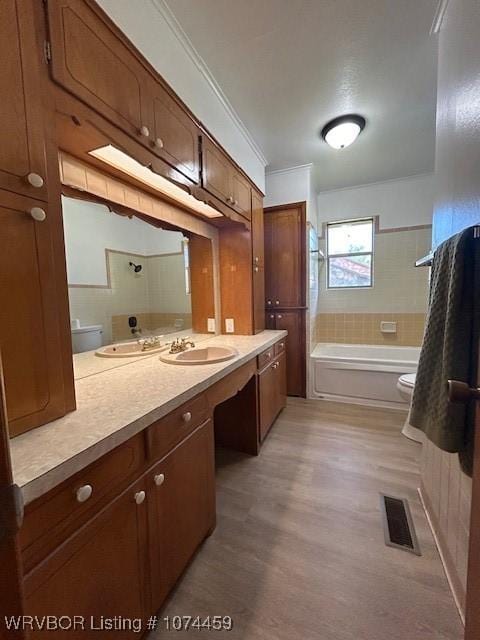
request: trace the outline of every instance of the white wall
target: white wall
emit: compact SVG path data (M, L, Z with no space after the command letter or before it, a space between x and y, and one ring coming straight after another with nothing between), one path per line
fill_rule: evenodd
M321 192L317 197L319 226L324 222L378 215L380 216L380 229L432 224L433 207L436 183L434 173L422 175L332 191Z
M218 140L261 190L265 190L265 159L198 55L182 32L168 8L161 0L98 0L98 3L172 88Z
M145 255L153 255L178 252L182 250L182 233L155 229L150 225L135 218L130 219L110 212L107 207L89 202L63 197L62 202L65 238L68 284L107 285L105 248Z
M307 219L316 229L317 225L317 205L312 176L313 164L308 164L299 166L265 173L265 187L266 193L264 203L265 207L306 201L307 205Z

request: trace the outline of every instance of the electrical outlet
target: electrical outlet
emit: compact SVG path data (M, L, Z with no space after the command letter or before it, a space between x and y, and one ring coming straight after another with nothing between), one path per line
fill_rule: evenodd
M208 318L207 321L207 328L208 332L210 332L215 333L216 329L215 328L215 319L213 318Z
M225 325L226 333L234 333L234 319L232 318L228 318L226 319L225 320Z

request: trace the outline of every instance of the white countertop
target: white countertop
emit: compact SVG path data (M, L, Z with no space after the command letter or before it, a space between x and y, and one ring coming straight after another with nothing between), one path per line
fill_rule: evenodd
M10 442L14 481L22 488L25 503L30 502L113 449L236 369L285 336L288 332L268 330L253 336L214 336L201 344L224 345L235 347L240 354L231 360L217 364L189 366L171 365L160 361L158 353L118 367L87 375L75 382L77 410L61 418L14 438ZM91 358L96 358L91 351Z

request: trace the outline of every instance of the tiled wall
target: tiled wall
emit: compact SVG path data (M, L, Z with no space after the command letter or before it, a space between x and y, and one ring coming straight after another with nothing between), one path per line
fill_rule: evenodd
M365 289L326 289L326 262L320 264L319 279L320 288L315 326L316 342L330 342L372 344L383 344L405 346L417 346L421 344L428 298L428 269L414 267L416 260L429 252L431 240L431 228L420 227L376 232L374 242L373 287ZM397 334L381 333L379 323L384 320L397 322ZM320 244L322 251L326 252L325 239L322 237Z
M457 454L450 454L442 451L428 440L423 446L421 475L422 479L422 493L443 557L449 576L461 610L465 610L465 597L466 589L472 481L467 475L462 472Z
M128 316L137 315L138 327L149 330L174 331L175 320L183 320L185 330L191 326L191 308L190 295L186 294L183 256L181 253L156 256L147 256L107 250L107 267L109 275L109 286L104 287L82 286L69 286L70 318L79 318L81 325L98 324L103 325L103 343L108 344L114 341L131 337L131 333L128 324ZM129 265L130 261L143 267L139 274L135 274Z

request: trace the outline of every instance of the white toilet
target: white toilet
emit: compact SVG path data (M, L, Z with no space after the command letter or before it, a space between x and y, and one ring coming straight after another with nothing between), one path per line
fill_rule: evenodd
M405 374L400 376L397 383L397 388L402 398L410 404L413 394L415 384L416 374ZM401 433L407 437L407 438L423 444L425 440L425 434L421 431L411 425L409 421L410 417L410 410Z
M102 333L103 325L75 326L72 322L71 334L72 332L72 343L73 353L79 353L94 350L100 348L102 345Z

